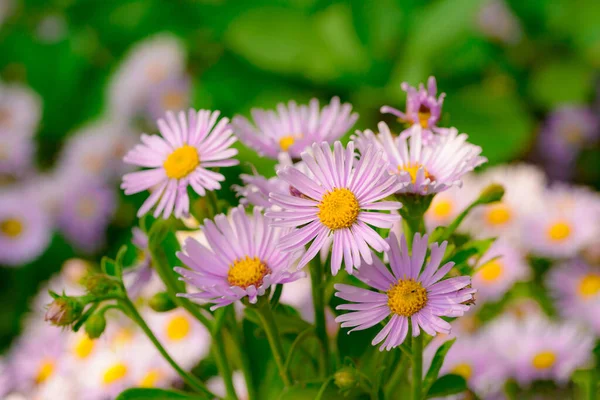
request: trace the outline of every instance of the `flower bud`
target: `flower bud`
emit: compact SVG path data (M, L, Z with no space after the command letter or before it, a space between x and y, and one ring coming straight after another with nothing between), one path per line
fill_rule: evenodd
M73 323L80 318L84 307L82 303L75 298L65 296L63 297L56 297L53 302L49 304L48 308L45 315L45 321L57 326L67 326Z
M354 368L349 367L345 367L335 372L334 377L334 382L337 387L342 391L349 390L357 386L359 382L359 378Z
M154 295L149 301L149 305L154 311L161 312L165 312L170 311L177 307L171 298L171 296L166 292L159 292Z
M116 291L120 289L118 281L112 277L105 274L90 274L85 278L83 282L87 292L95 296L104 296Z
M100 337L104 331L106 327L106 321L105 316L101 313L95 313L89 317L85 323L85 331L90 339L96 339Z
M481 192L477 201L480 204L487 204L495 202L501 201L505 192L503 185L493 183L488 186Z

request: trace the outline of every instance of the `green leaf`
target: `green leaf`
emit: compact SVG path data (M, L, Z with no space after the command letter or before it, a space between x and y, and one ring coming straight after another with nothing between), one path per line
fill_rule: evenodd
M472 269L468 264L468 260L472 257L476 256L477 259L481 258L487 251L491 245L495 242L496 238L487 238L489 239L473 240L467 242L457 249L448 260L444 260L443 262L453 261L461 273L465 273L469 275Z
M461 376L452 374L448 374L443 376L436 380L433 384L429 389L427 393L426 398L433 398L438 397L447 396L460 393L467 390L467 384L465 379Z
M123 276L122 276L124 261L124 259L127 253L127 246L123 245L119 250L116 257L116 261L114 265L115 269L115 274L114 276L118 278L120 280L122 280Z
M210 398L204 395L185 393L184 392L156 389L132 388L121 393L115 400L207 400Z
M101 268L104 273L110 276L112 276L116 277L117 275L117 269L118 269L115 261L106 256L103 256L101 260Z
M427 392L437 379L445 358L448 352L457 339L455 337L454 339L447 341L440 346L437 350L435 354L430 367L428 371L424 380L423 387L425 392Z

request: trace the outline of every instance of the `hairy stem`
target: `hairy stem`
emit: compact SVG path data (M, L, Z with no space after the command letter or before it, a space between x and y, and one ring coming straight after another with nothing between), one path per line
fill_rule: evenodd
M322 350L321 359L321 373L323 377L328 376L330 372L329 368L330 360L329 340L326 328L326 324L325 309L326 305L324 301L324 275L323 266L318 255L310 263L310 271L313 303L315 314L316 335L321 343Z
M283 347L276 323L270 304L267 302L258 308L257 309L257 313L265 331L276 363L281 377L285 386L287 387L291 385L292 381L289 371L286 370L284 360L284 352Z
M423 366L422 363L423 341L423 333L418 336L412 338L412 386L413 400L421 400L423 396L422 389L422 370Z

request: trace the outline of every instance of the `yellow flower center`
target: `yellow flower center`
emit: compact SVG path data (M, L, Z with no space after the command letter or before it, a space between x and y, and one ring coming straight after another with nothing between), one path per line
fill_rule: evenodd
M279 143L280 147L282 151L288 151L289 148L293 145L295 141L295 137L292 135L288 135L280 138Z
M115 335L112 341L112 345L117 348L120 348L132 342L134 335L133 331L131 329L127 328L121 328Z
M103 376L102 381L104 385L110 385L124 378L128 373L128 369L126 365L122 363L117 363L108 368L105 372Z
M336 188L328 192L323 196L322 200L318 206L319 210L318 217L323 224L332 230L351 227L354 224L358 217L360 209L358 201L353 193L349 190L345 188Z
M166 160L163 165L167 176L172 179L181 179L196 169L200 162L198 153L195 147L187 145L184 145L171 153Z
M579 284L578 289L578 293L582 298L587 299L594 296L598 295L600 292L600 274L593 273L589 273L582 278Z
M245 289L250 286L255 286L257 289L263 282L264 276L271 272L267 265L257 257L250 258L248 255L247 257L235 260L232 265L229 266L228 275L228 281L231 286L237 286Z
M423 105L421 105L419 109L418 114L419 122L422 128L428 128L428 121L431 116L431 112L429 108Z
M488 262L481 267L477 273L485 283L492 283L496 281L503 275L504 271L504 266L500 261L496 259Z
M451 213L453 209L453 204L450 200L446 199L443 199L438 201L434 201L434 203L432 207L432 212L436 217L440 218L444 218L448 217Z
M539 370L552 368L551 367L555 364L556 360L556 356L553 352L549 351L544 351L536 354L533 359L532 362L533 367Z
M151 388L156 387L158 381L162 378L163 374L158 370L153 369L148 372L144 376L140 381L138 385L143 388Z
M557 242L561 242L565 240L570 237L571 233L571 228L569 224L563 221L559 221L549 226L547 233L548 238L552 241Z
M166 110L178 110L182 109L185 103L185 94L178 90L169 91L163 95L161 100L163 108Z
M55 370L55 362L50 359L45 359L41 361L39 366L35 381L38 385L42 383L52 376Z
M489 206L486 215L486 219L489 224L495 226L500 226L505 224L510 221L512 216L510 208L503 203L500 203Z
M472 375L473 370L472 369L472 368L469 364L465 363L462 363L458 364L453 368L451 372L454 374L461 376L466 380L469 380Z
M400 165L397 167L398 171L403 171L408 172L411 178L413 185L416 181L417 175L420 168L423 168L425 177L433 181L435 180L435 177L429 173L427 169L425 167L418 163L413 163L415 164Z
M0 222L0 231L6 236L10 238L18 238L23 231L23 226L22 222L17 219L13 218L9 218L4 220Z
M182 340L187 337L191 330L191 326L189 320L185 316L179 315L172 318L167 325L166 330L166 334L169 339L173 341L178 341Z
M399 280L397 284L392 284L387 292L388 300L388 306L392 312L398 315L407 317L411 316L421 310L427 303L427 292L420 283L408 278L408 280Z
M81 359L86 359L92 352L95 346L95 341L89 338L87 334L83 334L75 344L73 349L75 356Z

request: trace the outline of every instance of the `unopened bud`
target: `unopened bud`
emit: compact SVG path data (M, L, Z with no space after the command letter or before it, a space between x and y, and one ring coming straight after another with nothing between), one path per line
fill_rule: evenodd
M493 183L486 187L480 194L478 200L477 200L479 204L487 204L495 202L501 201L505 192L503 185Z
M49 305L45 315L45 321L57 326L67 326L73 323L80 318L83 311L83 304L74 298L66 297L58 297Z
M150 307L155 311L160 312L165 312L170 311L177 307L168 293L164 292L159 292L152 297L149 302Z
M84 280L84 285L88 293L89 293L95 296L104 296L116 291L120 289L118 281L116 279L105 274L89 274Z
M90 339L96 339L100 337L104 331L106 327L106 321L105 316L101 313L95 313L89 317L85 323L85 331Z
M341 391L353 389L359 382L359 378L356 372L353 368L349 367L345 367L335 372L334 377L334 383Z

